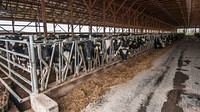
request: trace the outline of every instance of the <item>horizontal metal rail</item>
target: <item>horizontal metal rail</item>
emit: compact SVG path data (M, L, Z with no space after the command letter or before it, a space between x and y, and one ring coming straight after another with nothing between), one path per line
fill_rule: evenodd
M19 86L23 89L28 93L29 93L30 95L31 91L18 81L11 76L4 70L1 68L0 69L6 76L7 74L7 78L8 77L13 81Z
M1 39L0 37L0 41L9 42L14 42L19 43L30 44L26 41L15 40L9 39Z
M0 50L13 54L24 58L29 59L29 56L15 52L2 48L0 48Z
M8 84L0 77L0 81L12 95L16 98L18 102L22 103L29 100L30 98L31 97L22 98L24 99L20 98L20 96L15 93L16 92L11 89L13 88L10 88ZM1 68L0 67L0 69L1 69Z
M29 73L31 73L29 72L31 71L26 68L18 64L13 62L14 61L9 60L6 58L0 55L0 58L18 67L22 69L23 70L24 70Z
M31 85L31 82L27 79L15 71L9 68L1 62L0 61L0 65L4 67L5 68L10 71L16 76L28 84ZM10 75L9 74L9 76L10 76Z

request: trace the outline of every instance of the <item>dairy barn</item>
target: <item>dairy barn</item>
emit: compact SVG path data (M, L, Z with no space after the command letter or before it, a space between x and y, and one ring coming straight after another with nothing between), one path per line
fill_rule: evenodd
M200 0L0 0L0 111L3 112L200 112Z

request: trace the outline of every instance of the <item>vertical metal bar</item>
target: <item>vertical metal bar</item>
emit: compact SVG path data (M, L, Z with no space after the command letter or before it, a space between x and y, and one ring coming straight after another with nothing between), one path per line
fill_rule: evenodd
M77 54L77 65L76 65L78 70L77 71L79 76L79 69L80 59L80 55L79 50L78 41L76 47L77 51L76 50Z
M34 39L32 38L35 38L30 36L29 38L30 42L30 54L31 58L30 56L31 66L31 76L32 88L32 92L37 94L39 92L38 89L38 81L36 71L36 60L35 56L34 43Z
M61 58L61 69L60 67L61 71L61 81L65 80L64 79L63 70L64 66L64 62L63 49L64 44L65 43L61 42L61 48L60 52Z
M62 55L63 51L62 53L63 49L62 51L62 45L60 44L62 44L60 40L59 41L59 84L61 82L62 76L60 75L62 75L61 71L62 67L61 69L62 65L62 59L63 59Z
M49 79L50 73L52 68L53 60L55 54L56 42L55 44L54 42L53 47L51 55L51 58L49 64L49 69L47 73L45 85L45 90L48 86Z
M75 52L75 57L74 61L76 61L74 63L75 75L79 74L77 72L77 65L78 61L77 56L77 41L75 41L75 48L74 46Z
M9 60L8 62L7 60L8 67L10 69L11 69L11 67L9 62L10 60L11 61L10 58L10 53L8 52L6 52L7 58L8 61ZM8 41L5 41L6 46L6 50L10 50L9 49ZM10 74L11 76L11 71L9 70L9 76Z

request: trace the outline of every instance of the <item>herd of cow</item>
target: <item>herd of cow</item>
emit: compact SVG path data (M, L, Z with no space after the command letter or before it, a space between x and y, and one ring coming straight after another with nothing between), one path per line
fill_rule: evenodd
M54 36L54 35L44 38L45 37L34 36L34 46L30 46L30 45L22 42L29 42L29 37L19 34L0 38L0 52L1 56L6 57L3 59L9 59L17 64L21 65L25 68L30 69L30 62L31 58L25 58L21 56L15 54L20 54L25 55L30 57L30 47L34 48L37 70L37 74L39 78L38 82L42 90L46 88L49 82L49 77L50 79L52 73L54 73L56 78L55 77L55 82L62 82L66 80L67 76L74 74L78 76L80 71L88 72L94 69L98 66L107 64L117 60L117 59L121 58L121 60L126 61L130 55L142 48L147 47L156 48L154 49L163 48L167 45L170 45L172 41L179 39L183 34L173 34L125 34L115 35L104 37L101 35L94 35L93 38L89 38L89 35L80 35L76 37L72 38L71 36L67 35ZM9 51L15 52L14 54L10 52L6 53L5 49ZM16 41L3 41L6 40L17 40ZM15 65L12 66L15 67Z

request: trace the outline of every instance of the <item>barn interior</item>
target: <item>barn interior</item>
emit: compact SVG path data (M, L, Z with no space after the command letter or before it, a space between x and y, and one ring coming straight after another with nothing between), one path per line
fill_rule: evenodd
M19 112L25 111L26 112L200 112L200 59L200 0L0 0L0 104L0 110L4 111Z

